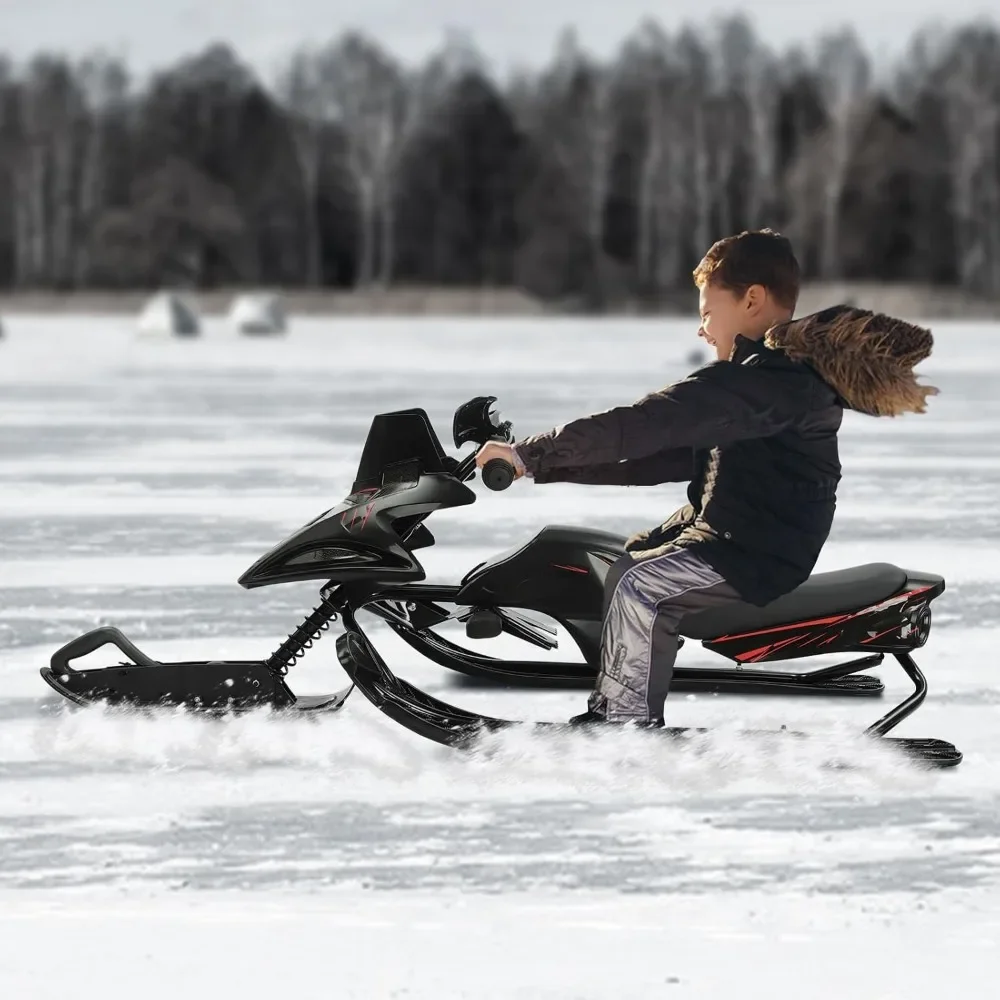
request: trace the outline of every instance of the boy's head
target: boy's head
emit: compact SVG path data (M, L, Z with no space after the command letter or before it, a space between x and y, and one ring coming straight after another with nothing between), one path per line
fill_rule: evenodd
M729 360L737 334L752 339L759 339L774 325L792 317L799 292L800 268L788 239L769 229L748 231L716 241L693 272L695 284L699 289L700 326L698 334L715 347L718 360Z

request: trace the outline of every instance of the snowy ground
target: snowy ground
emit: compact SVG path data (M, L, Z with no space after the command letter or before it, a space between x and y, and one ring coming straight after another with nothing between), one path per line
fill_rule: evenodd
M262 551L344 495L373 412L417 405L427 408L447 448L452 409L473 394L496 394L522 434L637 395L685 372L691 324L557 321L300 321L285 340L238 340L213 327L201 342L138 341L126 320L10 318L0 352L0 996L61 997L92 975L103 997L174 997L179 988L267 997L277 991L343 996L598 997L696 996L921 997L980 994L985 975L1000 972L1000 701L994 661L1000 620L1000 415L997 328L940 324L928 378L943 389L929 415L888 422L848 416L841 441L845 472L837 523L820 568L882 559L947 576L930 643L918 658L930 681L929 701L898 734L952 739L967 755L957 772L926 774L864 751L849 737L887 707L888 702L675 696L670 721L719 726L719 736L698 756L626 734L556 744L512 733L468 759L397 729L355 694L341 714L304 723L257 716L222 723L63 710L37 674L57 645L100 623L115 623L157 658L265 656L316 600L309 584L245 593L234 580ZM433 521L438 546L422 558L430 580L453 579L489 553L524 539L547 522L580 523L624 532L662 519L682 497L680 487L628 490L521 485ZM391 665L440 697L512 717L562 718L582 707L584 693L511 693L464 686L374 630ZM329 636L293 671L292 687L307 694L344 685ZM820 738L809 744L747 743L732 732L747 722L812 729ZM886 666L887 698L905 694L906 678ZM856 767L830 770L831 755ZM686 663L705 658L688 645Z

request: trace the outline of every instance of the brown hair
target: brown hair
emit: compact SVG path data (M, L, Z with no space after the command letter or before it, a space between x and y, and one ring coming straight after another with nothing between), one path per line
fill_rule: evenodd
M720 240L713 244L693 272L695 285L700 288L708 284L725 288L742 296L750 286L756 284L762 285L779 304L793 310L797 301L800 285L800 268L789 239L770 229L747 231Z

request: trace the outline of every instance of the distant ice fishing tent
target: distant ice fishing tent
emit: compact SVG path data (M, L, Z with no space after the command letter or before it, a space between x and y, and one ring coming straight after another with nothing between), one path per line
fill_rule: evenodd
M194 337L200 334L200 320L194 308L177 294L164 292L156 295L148 302L140 314L137 325L140 335L157 336Z
M287 318L283 303L278 295L271 294L251 294L238 296L231 305L228 317L229 324L235 332L247 335L277 335L286 332Z

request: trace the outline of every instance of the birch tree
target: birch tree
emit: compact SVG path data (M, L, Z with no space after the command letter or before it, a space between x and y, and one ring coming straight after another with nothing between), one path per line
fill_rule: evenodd
M15 220L17 213L14 187L20 143L19 107L20 101L20 86L9 60L0 55L0 285L13 284L15 279L14 261L16 252Z
M613 73L582 51L575 30L569 29L559 36L552 66L531 83L533 92L528 100L519 99L516 90L511 103L525 129L554 159L576 189L581 204L584 228L595 259L603 254L605 230L605 211L609 187L610 162L614 141L614 122L612 102Z
M20 288L40 282L47 254L46 209L45 187L46 183L42 110L40 96L27 79L22 79L19 86L17 107L18 137L12 172L14 202L15 284Z
M962 287L988 294L1000 294L1000 137L1000 46L997 34L988 30L969 29L955 35L945 64L946 121L950 135L953 214L956 237L957 270Z
M773 54L761 45L748 21L742 17L732 17L722 23L714 49L717 53L719 78L724 100L725 135L729 138L726 166L731 170L735 150L740 149L751 166L748 175L740 186L745 193L742 215L745 226L754 230L767 224L776 185L776 128L779 92L779 77ZM723 225L727 232L733 227Z
M72 234L74 145L79 101L70 69L63 60L39 56L31 62L22 81L19 104L20 140L14 175L15 196L17 200L16 247L18 283L24 285L63 284Z
M305 231L305 284L311 287L321 286L323 277L322 252L318 207L324 131L332 113L325 93L316 54L309 49L300 48L279 75L277 86L278 93L287 113L289 129L301 175Z
M397 63L370 40L356 33L349 33L321 52L319 60L319 75L322 91L333 121L343 130L347 145L347 163L359 197L360 223L358 285L370 285L376 278L378 224L381 215L383 236L391 227L393 190L392 175L406 115L406 97L402 73ZM394 251L382 242L383 275L391 273L389 257Z
M113 125L127 114L129 80L124 67L119 62L99 56L85 58L79 68L78 75L85 113L81 139L81 158L78 200L77 232L73 249L73 284L84 285L92 269L92 232L108 202L108 173L113 154Z
M840 278L839 245L839 226L840 206L852 149L852 125L860 105L869 92L871 72L869 60L853 31L843 31L822 39L818 50L817 72L828 116L825 174L822 192L821 229L819 252L819 267L821 278L832 279Z
M672 77L670 41L657 25L648 21L627 42L623 54L637 89L637 100L642 102L645 137L641 154L636 195L637 232L635 267L639 286L652 292L659 283L663 259L672 260L679 236L670 223L678 177L672 155L682 146L682 138L672 117L677 79Z
M683 130L687 168L684 174L683 186L687 194L689 205L689 227L695 255L699 258L713 241L712 216L712 168L709 120L709 54L694 31L685 29L678 36L676 47L679 68L683 84L682 99L685 109Z

